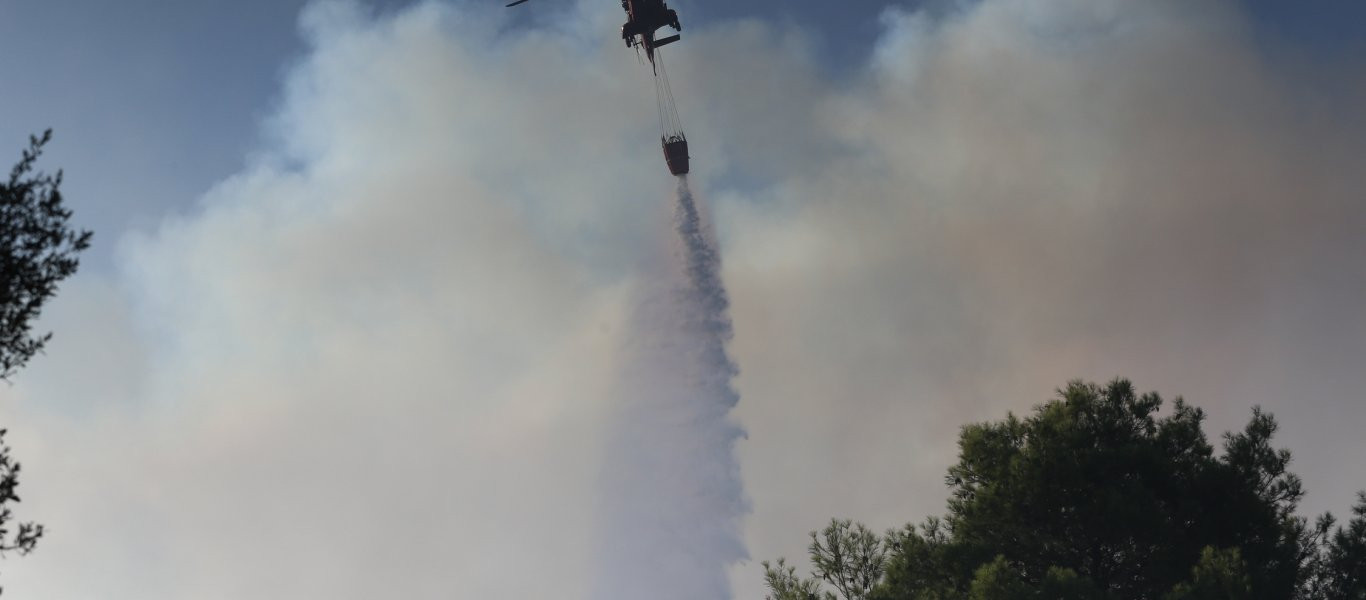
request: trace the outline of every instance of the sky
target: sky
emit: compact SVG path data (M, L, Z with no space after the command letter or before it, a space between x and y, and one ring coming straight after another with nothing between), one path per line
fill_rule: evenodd
M667 211L674 188L658 154L648 71L620 46L615 2L541 0L540 10L505 11L498 2L107 2L0 0L0 73L10 84L0 97L0 135L16 157L29 132L56 130L42 167L62 170L77 223L96 231L95 248L43 317L54 341L0 396L0 415L24 471L20 515L52 528L33 556L0 561L0 581L11 594L48 598L590 597L601 505L617 488L601 471L619 457L620 395L657 246L672 236ZM806 532L839 515L885 529L942 511L958 426L1030 408L1071 378L1131 377L1139 389L1185 398L1210 412L1210 435L1242 425L1256 404L1275 413L1309 491L1305 512L1343 511L1366 480L1360 424L1366 421L1366 269L1366 168L1366 9L1360 2L989 0L920 4L677 0L685 35L666 55L694 160L693 188L715 225L734 329L736 459L748 513L738 527L748 557L727 572L736 598L760 598L757 560L803 554Z
M0 138L20 145L27 135L52 127L60 137L51 150L53 161L67 167L69 190L83 217L102 231L149 227L165 213L187 210L209 186L237 171L260 142L262 123L280 101L280 86L290 66L301 59L307 47L297 28L297 15L307 0L200 0L173 3L133 0L114 5L96 0L6 0L0 6L0 70L24 85L12 86L0 100L6 118L0 124ZM957 3L946 0L927 2L775 0L717 2L675 1L683 11L686 28L746 18L801 27L827 77L855 77L880 36L884 12L889 6L947 12ZM1309 53L1313 62L1339 59L1366 45L1366 6L1351 0L1313 0L1290 3L1273 0L1242 0L1238 4L1272 53ZM498 27L533 26L540 11L553 14L571 3L563 0L545 0L541 9L519 11L513 23L499 22ZM381 14L410 5L413 0L366 0L368 9ZM93 252L101 261L113 245L100 243ZM155 177L158 186L142 184Z

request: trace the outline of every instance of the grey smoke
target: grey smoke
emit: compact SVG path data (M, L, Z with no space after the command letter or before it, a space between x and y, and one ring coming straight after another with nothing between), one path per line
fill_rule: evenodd
M673 219L675 237L668 260L661 260L642 282L642 297L629 321L617 400L603 478L603 531L598 598L624 600L643 598L690 600L731 598L726 568L747 556L740 534L740 518L748 511L733 447L745 433L729 416L739 397L730 384L737 371L725 348L732 335L726 291L720 276L720 261L709 223L701 214L685 178L678 178Z

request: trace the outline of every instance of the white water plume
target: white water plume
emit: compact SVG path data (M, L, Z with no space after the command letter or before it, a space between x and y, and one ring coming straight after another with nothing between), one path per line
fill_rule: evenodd
M698 210L685 178L679 178L674 217L676 240L667 265L650 277L632 318L619 386L617 417L608 440L603 489L610 491L604 503L599 591L594 597L622 600L643 598L693 600L730 598L727 567L746 556L738 526L747 509L733 446L745 433L728 416L739 398L730 383L737 370L725 350L732 333L726 293L719 275L719 258L708 224Z

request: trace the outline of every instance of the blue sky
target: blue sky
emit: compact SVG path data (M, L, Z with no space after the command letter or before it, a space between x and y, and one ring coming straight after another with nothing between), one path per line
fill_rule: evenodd
M1349 0L1307 0L1299 2L1287 2L1279 0L1244 0L1243 4L1251 15L1260 33L1276 40L1304 48L1321 56L1330 56L1352 49L1359 51L1366 46L1366 3Z
M305 0L204 0L168 3L157 0L131 0L115 3L98 0L6 0L0 4L0 77L11 83L0 98L0 146L15 156L26 134L51 126L57 135L44 166L66 168L68 195L80 218L100 231L94 257L101 263L115 232L129 227L144 228L167 212L182 210L214 182L238 170L256 140L259 123L278 98L282 74L304 51L295 20ZM745 1L675 0L686 27L739 17L794 22L812 32L826 68L837 73L854 69L865 58L880 29L880 14L890 5L915 6L878 0L811 1L765 0ZM1326 60L1366 45L1366 3L1349 0L1242 0L1270 52L1308 53ZM382 11L410 4L407 0L371 0L367 4ZM536 0L544 5L558 0Z

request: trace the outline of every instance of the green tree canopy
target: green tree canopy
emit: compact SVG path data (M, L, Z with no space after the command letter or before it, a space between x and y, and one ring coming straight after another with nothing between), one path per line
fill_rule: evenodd
M1225 434L1218 454L1203 432L1204 412L1176 398L1167 414L1158 414L1164 402L1156 393L1138 394L1127 380L1116 380L1105 386L1074 381L1027 417L967 425L960 434L959 459L946 476L950 492L947 515L887 533L875 583L867 597L878 600L1013 599L1277 599L1310 598L1366 600L1366 493L1361 497L1352 522L1335 530L1327 515L1312 527L1295 510L1304 493L1301 480L1288 470L1290 453L1271 445L1277 422L1258 408L1243 431ZM811 558L822 581L842 581L813 545ZM836 587L848 600L858 599Z

